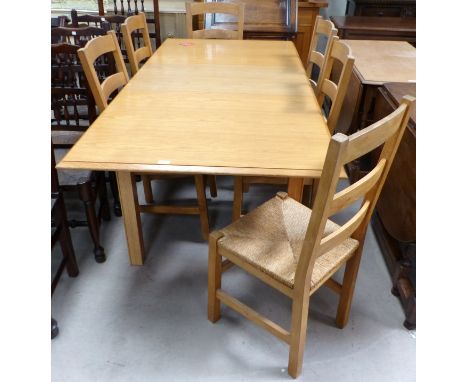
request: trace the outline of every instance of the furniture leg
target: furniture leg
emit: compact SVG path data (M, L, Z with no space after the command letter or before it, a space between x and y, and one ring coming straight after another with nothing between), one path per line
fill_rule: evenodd
M207 178L208 183L210 188L210 196L213 198L217 197L217 191L216 176L212 175L208 175Z
M289 197L290 197L301 203L302 201L303 189L304 183L304 179L302 178L289 178L288 183L288 193Z
M97 188L99 196L101 216L103 220L108 221L110 220L110 211L107 194L107 188L105 178L105 173L99 173L98 175Z
M122 216L121 203L119 197L119 193L117 185L116 173L112 171L111 171L107 174L109 174L109 182L114 201L114 207L113 205L114 210L114 214L119 217Z
M217 242L222 236L222 234L216 233L209 236L209 248L208 271L208 319L214 323L220 319L220 300L216 296L216 291L221 288L222 262L222 257L217 252Z
M148 204L154 203L152 188L151 183L151 179L149 175L141 175L141 176L143 183L144 192L145 198L145 202Z
M106 256L103 248L100 244L99 235L99 222L96 214L94 198L93 198L91 185L89 181L78 184L80 198L84 204L87 218L88 226L89 231L94 244L94 255L96 262L100 263L105 262Z
M239 176L235 176L234 179L234 197L233 206L232 221L234 221L238 220L241 216L243 197L243 177Z
M197 195L198 205L200 216L201 225L203 238L207 241L209 238L209 222L207 206L205 190L205 183L202 175L195 175L195 183Z
M362 254L362 243L355 254L347 261L342 285L342 289L339 301L336 318L336 324L339 328L343 328L347 325L349 318L349 314L350 310L356 282L360 262Z
M289 360L288 367L288 372L293 378L297 378L302 373L303 357L305 345L308 317L309 298L308 294L302 292L301 295L295 296L294 295L293 302L291 323L290 340Z
M119 193L123 216L128 248L130 264L133 265L143 265L144 259L144 245L141 225L140 214L138 208L138 198L134 175L126 171L118 171L116 174L117 178Z
M66 266L67 272L70 277L75 277L79 275L79 271L71 239L71 237L68 225L64 201L62 196L60 196L57 202L58 204L57 208L54 212L54 217L56 225L60 231L59 236L59 240L63 256L66 258Z

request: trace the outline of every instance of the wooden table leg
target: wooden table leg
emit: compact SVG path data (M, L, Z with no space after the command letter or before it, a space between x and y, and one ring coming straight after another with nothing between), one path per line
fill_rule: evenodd
M243 191L243 177L239 176L235 176L234 179L234 192L233 207L232 220L233 222L239 219L240 219L242 213Z
M301 203L302 203L302 199L304 184L304 179L302 178L289 178L288 185L288 193L289 197L290 197Z
M134 175L129 172L124 171L120 171L115 174L117 174L117 178L121 205L127 241L130 264L133 265L143 265L144 259L144 246L141 225L140 214L137 207L138 205L138 197Z

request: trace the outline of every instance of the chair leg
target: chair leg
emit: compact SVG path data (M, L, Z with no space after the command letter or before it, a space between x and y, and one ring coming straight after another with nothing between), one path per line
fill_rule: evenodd
M289 354L288 372L293 378L297 378L302 373L303 357L305 345L308 319L309 296L305 293L301 296L294 297L293 302L291 325L291 338Z
M107 194L107 188L105 178L105 174L103 173L99 173L98 178L97 184L97 188L99 195L100 204L101 216L103 220L108 221L110 220L110 211L108 199Z
M60 196L58 202L58 207L54 212L54 218L56 222L56 226L60 229L59 237L59 241L63 256L66 260L66 266L67 272L70 277L75 277L79 275L79 270L76 259L72 242L67 219L65 206L62 195Z
M210 188L210 196L213 198L217 197L217 191L216 176L212 175L208 175L207 178L208 183Z
M216 296L216 291L221 288L222 262L222 257L217 252L217 241L223 236L219 232L215 232L209 236L209 248L208 271L208 319L214 323L220 319L220 300Z
M243 199L243 177L239 176L235 176L237 177L234 177L234 199L233 204L232 221L234 221L238 220L241 216L242 205Z
M143 182L144 194L145 198L145 202L148 204L154 203L153 194L151 183L151 179L149 175L141 175L142 180Z
M342 293L341 293L337 311L336 320L336 324L339 328L343 328L348 324L350 310L355 287L355 285L359 268L362 252L362 245L361 245L354 256L347 261L342 285Z
M96 215L95 206L92 195L92 191L90 182L85 182L78 185L80 198L84 204L87 218L88 226L89 231L94 244L94 250L93 250L96 262L100 263L104 262L106 258L104 250L99 241L99 223Z
M114 201L114 205L113 207L115 216L121 217L122 215L120 200L118 189L116 176L115 172L112 171L108 173L109 175L109 182Z
M198 204L200 216L201 226L203 238L208 241L209 235L209 222L207 206L205 190L205 183L202 175L195 175L195 183L197 195Z

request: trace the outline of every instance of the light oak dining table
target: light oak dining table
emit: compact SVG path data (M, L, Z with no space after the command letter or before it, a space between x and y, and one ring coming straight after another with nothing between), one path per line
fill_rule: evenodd
M135 173L159 173L204 174L243 176L276 176L289 178L288 194L300 202L302 196L303 178L320 178L330 138L329 131L294 44L290 41L232 40L201 40L167 39L101 114L56 167L60 169L84 169L116 171L130 261L131 265L143 265L144 251Z

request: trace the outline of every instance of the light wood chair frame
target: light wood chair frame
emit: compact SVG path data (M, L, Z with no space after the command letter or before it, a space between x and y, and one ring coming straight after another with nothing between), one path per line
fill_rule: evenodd
M96 103L101 113L103 112L108 105L108 100L111 94L128 83L129 77L118 42L115 31L111 30L104 36L100 36L93 39L88 42L85 47L78 50L78 55L82 64L88 83ZM105 79L101 84L99 80L95 69L93 65L97 58L108 53L112 53L116 68L116 72Z
M317 98L320 106L323 106L326 96L330 99L332 103L327 120L327 125L332 135L337 125L343 103L348 87L352 72L355 60L352 54L350 47L335 35L332 39L330 52L323 68L317 90ZM342 66L340 75L337 84L330 79L335 61L340 62Z
M151 56L153 52L147 23L145 13L141 12L136 15L128 17L125 22L121 25L121 29L133 77L137 73L141 62ZM137 49L134 46L134 40L132 37L133 32L141 33L145 45Z
M106 36L101 36L89 41L84 48L77 51L81 62L89 85L92 91L93 96L100 111L102 113L108 105L108 99L111 94L128 83L129 79L128 75L115 33L114 31L109 31ZM194 206L154 205L153 197L149 174L142 174L146 204L139 204L138 200L135 201L139 213L173 214L194 215L200 215L202 235L205 240L208 240L209 232L209 222L205 190L206 186L206 181L204 175L194 175L198 204ZM100 83L93 65L96 59L102 55L110 52L113 54L116 66L117 73L111 75Z
M323 69L330 53L334 35L335 37L338 31L330 20L324 20L321 16L317 16L314 26L308 56L308 65L306 71L308 77L316 94L318 85L321 81L321 77L323 76ZM317 50L320 37L324 36L327 40L324 52L324 54ZM311 79L313 65L317 65L320 70L317 82Z
M211 232L209 244L208 285L208 319L214 323L220 318L220 306L221 302L233 309L288 344L290 348L288 370L289 374L295 378L301 375L307 327L309 300L311 295L322 285L326 285L339 295L336 323L339 328L343 328L348 322L351 304L368 224L408 121L414 98L405 96L398 109L383 119L349 137L339 133L331 138L321 179L296 269L294 284L291 288L251 265L234 253L220 247L218 243L223 237L223 230ZM293 300L291 326L289 332L244 304L221 289L221 274L234 265L237 265ZM338 245L350 237L358 241L359 245L352 256L345 262L346 266L342 284L331 278L343 264L337 264L331 275L327 276L311 288L311 280L315 262L319 257ZM376 166L368 175L340 192L335 193L343 165L383 145L382 151ZM363 198L357 213L336 231L323 238L327 219ZM289 197L284 193L280 193L275 197L283 199Z
M234 39L241 40L243 39L244 19L244 3L232 3L211 1L209 2L186 2L186 18L187 38L194 39ZM212 29L193 30L193 16L212 14L217 14L215 13L227 14L237 16L237 30L232 30L212 28Z
M316 92L319 104L322 108L325 101L325 96L329 97L332 103L328 116L326 120L330 133L333 134L337 124L354 65L354 57L352 56L350 47L343 42L336 36L332 36L329 42L330 47L328 52L324 55L324 67L321 69ZM243 196L243 192L248 188L249 184L286 184L288 179L282 178L258 177L235 177L233 212L233 220L238 219L241 215ZM330 79L332 72L333 65L335 61L339 61L342 66L337 85ZM317 190L317 182L313 179L305 179L305 185L311 185L310 197L313 198ZM319 57L318 55L313 57Z

